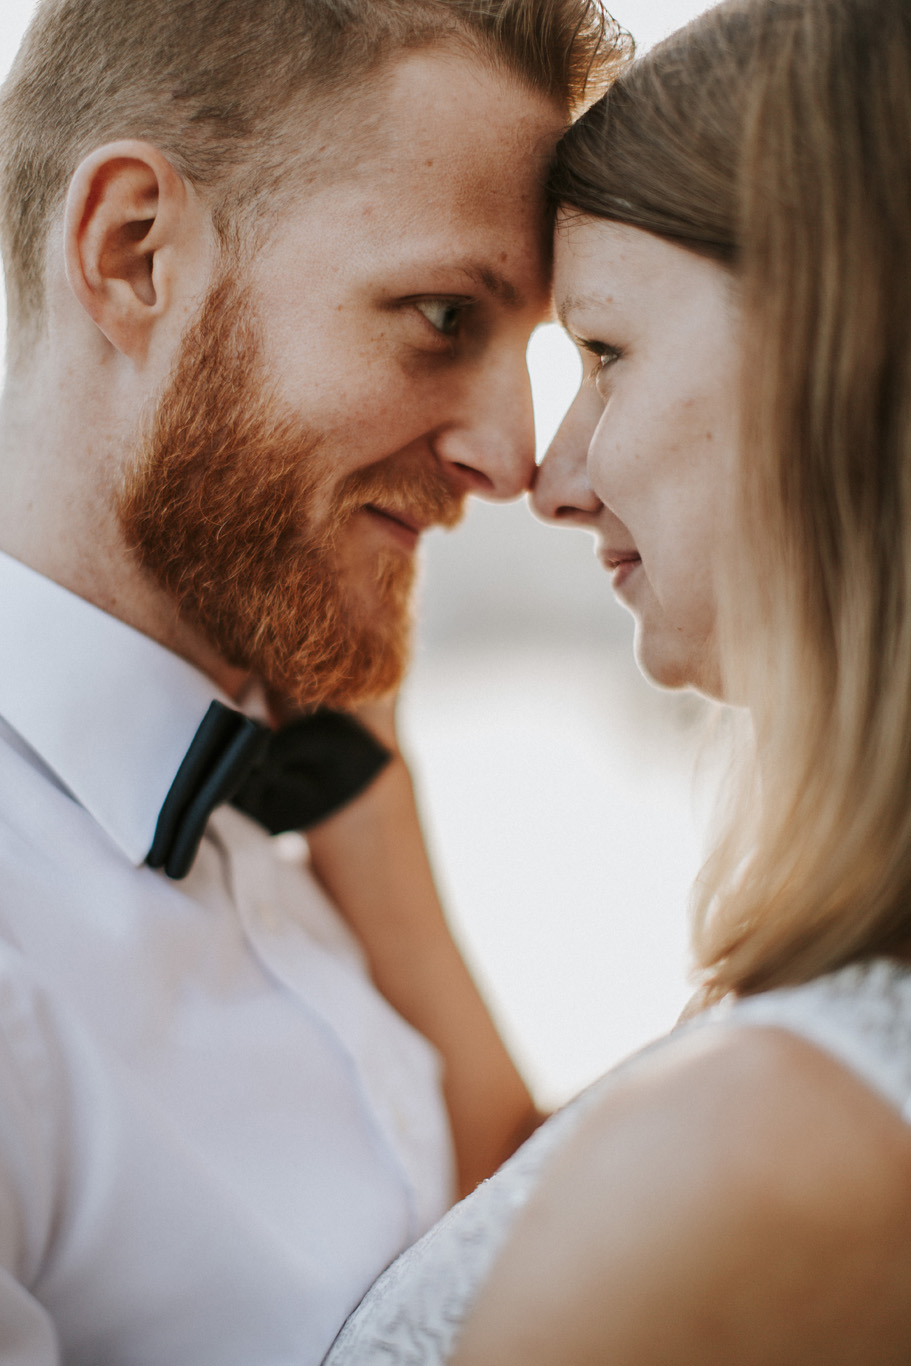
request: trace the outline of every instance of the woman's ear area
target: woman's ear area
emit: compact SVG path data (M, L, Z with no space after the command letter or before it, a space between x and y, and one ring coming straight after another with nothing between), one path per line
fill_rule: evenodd
M78 302L114 348L132 359L143 360L154 330L187 293L196 298L205 284L211 255L212 231L210 216L196 192L156 147L140 140L123 140L97 148L78 165L68 188L63 222L65 267L68 283Z

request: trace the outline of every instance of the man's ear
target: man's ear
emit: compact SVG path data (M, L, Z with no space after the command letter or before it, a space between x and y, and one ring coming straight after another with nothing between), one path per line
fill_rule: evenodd
M112 143L94 150L78 167L69 185L64 216L64 244L67 279L77 299L111 344L123 354L139 361L146 355L152 331L180 294L181 273L198 261L205 218L196 197L165 156L149 143L131 140Z

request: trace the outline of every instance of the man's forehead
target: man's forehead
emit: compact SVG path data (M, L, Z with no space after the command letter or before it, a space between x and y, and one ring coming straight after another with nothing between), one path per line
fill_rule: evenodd
M270 237L287 236L288 248L302 266L334 261L352 283L359 275L366 286L381 278L393 288L402 276L402 293L412 292L410 281L416 273L423 277L419 290L486 295L503 306L519 308L540 292L542 276L549 276L551 226L545 210L544 182L548 153L562 123L558 109L514 81L496 79L492 109L500 121L477 117L471 101L477 87L477 73L463 57L443 64L465 118L441 120L437 101L429 108L399 107L393 120L395 136L386 136L383 91L368 106L364 125L356 123L359 100L339 118L354 121L357 150L349 157L333 155L332 147L345 146L342 126L334 114L318 139L320 158L304 178L286 213L272 219ZM505 118L503 84L526 121L518 145L515 119Z
M467 215L448 223L415 223L398 233L386 234L379 219L362 228L361 236L353 247L358 253L362 282L367 286L381 281L394 292L410 293L416 281L421 292L484 297L506 310L518 311L532 303L537 304L542 289L550 285L552 257L549 225L543 213L491 220Z
M528 185L475 186L473 193L445 176L426 183L394 184L382 178L348 179L325 184L294 200L288 212L272 218L268 235L277 246L284 238L287 251L304 267L317 268L320 262L344 262L348 277L382 275L390 280L419 273L430 291L438 285L442 293L481 292L504 306L522 308L529 292L536 292L542 268L550 275L551 225L542 194L533 193Z
M557 137L566 124L563 113L554 103L468 48L441 43L393 58L351 91L345 103L311 104L298 110L290 140L305 167L310 188L353 181L381 186L386 182L424 181L450 173L469 193L472 184L488 180L492 190L520 178L542 180ZM460 184L450 184L450 195L457 199Z

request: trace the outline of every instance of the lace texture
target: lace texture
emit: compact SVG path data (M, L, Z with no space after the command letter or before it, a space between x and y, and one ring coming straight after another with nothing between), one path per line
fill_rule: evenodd
M547 1122L491 1179L485 1182L388 1268L345 1324L323 1366L442 1366L453 1354L460 1329L517 1216L533 1192L546 1161L604 1095L617 1077L667 1042L665 1038L620 1065ZM678 1027L673 1038L701 1029L748 1025L785 1028L835 1056L911 1121L911 969L881 960L852 966L801 987L783 989L716 1007Z

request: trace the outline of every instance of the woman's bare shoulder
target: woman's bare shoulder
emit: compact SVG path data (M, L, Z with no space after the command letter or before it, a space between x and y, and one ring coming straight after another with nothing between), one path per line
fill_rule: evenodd
M911 1133L896 1111L833 1057L780 1028L729 1025L697 1030L651 1054L604 1090L604 1097L556 1155L513 1232L463 1334L456 1360L463 1366L522 1361L525 1366L611 1361L612 1366L694 1365L781 1366L785 1363L872 1366L911 1360Z

